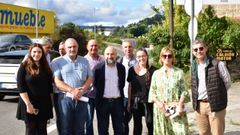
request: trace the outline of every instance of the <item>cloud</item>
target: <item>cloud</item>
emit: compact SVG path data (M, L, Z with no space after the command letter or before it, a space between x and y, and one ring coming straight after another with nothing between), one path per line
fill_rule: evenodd
M151 1L152 5L157 3L152 3L152 1L158 1L160 0L150 0L146 1L146 0L141 1L137 0L130 0L132 1L126 0L38 0L38 8L42 9L54 11L57 17L60 21L60 23L73 22L79 25L90 25L94 24L111 25L125 25L139 20L149 16L153 13L148 2ZM36 8L36 1L30 0L8 0L8 3L10 3L22 6L31 7Z

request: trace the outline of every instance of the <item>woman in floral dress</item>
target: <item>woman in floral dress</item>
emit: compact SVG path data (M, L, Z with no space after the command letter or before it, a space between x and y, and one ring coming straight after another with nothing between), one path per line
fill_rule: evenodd
M184 109L184 103L189 101L190 99L188 92L185 86L184 75L183 71L178 68L173 66L175 59L174 53L172 49L168 47L164 47L160 53L160 62L163 66L159 69L154 72L152 78L149 95L148 101L154 103L154 112L153 116L154 124L154 135L189 135L190 133L188 127L187 115ZM175 109L171 109L178 115L172 119L171 113L174 112L167 110L170 106Z

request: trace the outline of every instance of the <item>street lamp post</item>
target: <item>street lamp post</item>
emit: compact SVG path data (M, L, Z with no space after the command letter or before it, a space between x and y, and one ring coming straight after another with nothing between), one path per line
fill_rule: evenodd
M35 27L36 25L36 38L38 38L38 0L36 0L37 4L36 2L36 20L35 23L36 21Z
M170 13L170 47L172 48L174 43L173 39L174 35L174 21L173 8L173 0L170 0L170 9L169 7Z
M94 25L94 39L96 39L96 23L95 14L96 8L93 9L93 13Z

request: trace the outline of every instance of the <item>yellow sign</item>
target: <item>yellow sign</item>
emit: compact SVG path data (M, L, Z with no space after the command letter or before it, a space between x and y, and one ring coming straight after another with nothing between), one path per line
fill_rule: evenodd
M217 60L224 61L230 61L235 59L236 57L236 51L235 53L234 49L217 49L216 58Z
M50 34L54 33L54 12L43 10L38 10L38 18L36 22L36 8L28 8L12 5L8 4L0 3L0 32L6 32L15 33L13 32L20 33L36 33L36 23L37 21L38 23L38 33L43 33Z

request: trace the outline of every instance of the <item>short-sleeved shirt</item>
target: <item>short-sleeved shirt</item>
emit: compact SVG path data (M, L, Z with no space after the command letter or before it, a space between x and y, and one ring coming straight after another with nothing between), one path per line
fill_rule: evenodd
M104 61L103 57L99 56L98 55L98 59L94 59L89 55L88 54L83 57L86 58L88 60L91 70L94 72L93 70L95 66L99 63L104 62ZM91 85L87 93L86 94L87 97L94 98L96 97L96 91L92 85Z
M88 77L93 76L93 74L91 70L88 62L84 57L78 56L77 57L75 61L72 61L68 55L64 55L64 56L58 58L52 61L51 66L54 76L58 78L73 88L80 87L84 84Z

